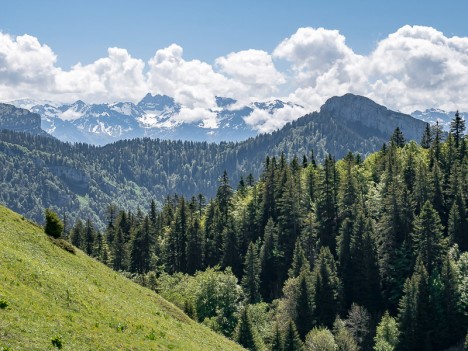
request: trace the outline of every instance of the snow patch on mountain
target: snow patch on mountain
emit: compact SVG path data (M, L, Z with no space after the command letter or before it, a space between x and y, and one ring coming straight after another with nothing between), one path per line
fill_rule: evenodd
M431 108L424 111L415 110L412 114L411 112L411 116L429 123L432 125L436 124L437 121L444 131L450 131L450 123L454 117L456 112L454 111L447 111L435 108ZM463 112L459 111L460 116L466 120L468 117L468 112Z

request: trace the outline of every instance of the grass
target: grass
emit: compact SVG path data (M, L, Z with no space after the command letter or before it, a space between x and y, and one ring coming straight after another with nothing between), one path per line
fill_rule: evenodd
M0 300L5 308L0 308L0 349L17 350L56 350L59 343L62 350L197 350L243 350L240 346L188 318L184 313L155 293L130 281L78 250L73 255L56 245L43 233L41 228L25 220L20 215L0 206Z

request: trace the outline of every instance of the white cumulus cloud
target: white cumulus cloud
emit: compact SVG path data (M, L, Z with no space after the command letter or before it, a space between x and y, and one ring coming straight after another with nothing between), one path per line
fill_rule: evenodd
M183 48L176 44L155 51L155 55L147 61L133 57L125 48L109 48L106 56L86 65L78 63L66 71L57 65L57 56L50 47L29 35L15 36L0 32L0 102L21 98L43 99L68 102L80 99L90 102L139 101L148 91L174 97L183 107L178 119L182 121L199 121L206 126L216 127L216 96L231 97L239 100L238 106L254 101L268 101L276 98L293 102L305 108L289 107L269 113L256 108L245 121L260 131L271 131L304 114L318 109L329 97L350 92L366 96L390 108L406 112L433 107L451 110L468 111L468 37L450 37L431 27L406 25L377 42L374 49L366 55L358 55L347 45L345 36L338 31L322 28L300 28L290 36L281 40L271 53L253 48L227 54L210 63L199 60L188 60L183 57Z

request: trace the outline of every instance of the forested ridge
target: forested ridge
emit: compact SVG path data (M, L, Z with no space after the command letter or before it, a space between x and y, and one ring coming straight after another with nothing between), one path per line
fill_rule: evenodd
M77 217L90 218L102 227L105 214L102 204L114 201L124 208L135 211L146 206L148 197L154 198L159 207L167 194L178 194L188 197L201 193L210 198L215 195L219 177L225 169L235 184L242 176L247 177L250 173L258 180L266 155L284 155L289 162L296 155L306 155L310 158L312 152L319 163L329 154L341 159L349 152L358 153L364 156L376 151L386 142L395 128L399 126L409 139L419 139L425 124L409 116L391 111L364 97L347 94L329 99L320 111L302 117L269 134L263 134L239 143L215 143L145 139L125 140L99 147L81 143L69 144L50 138L9 131L0 131L0 187L0 202L31 219L41 222L44 208L52 208L72 224Z
M285 154L266 158L258 182L252 176L242 177L233 190L227 171L222 173L216 195L209 201L202 195L190 197L179 195L167 196L160 211L154 200L147 198L148 211L130 211L111 205L103 208L107 225L104 231L97 231L91 220L84 218L64 233L72 243L116 270L155 290L184 309L189 316L232 338L251 350L442 350L463 343L467 331L468 303L468 220L466 216L468 191L468 141L464 136L464 122L457 114L452 123L452 131L444 142L440 128L426 128L420 144L406 141L400 130L396 129L390 141L377 152L365 158L351 152L338 162L329 154L321 163L309 154L289 159Z

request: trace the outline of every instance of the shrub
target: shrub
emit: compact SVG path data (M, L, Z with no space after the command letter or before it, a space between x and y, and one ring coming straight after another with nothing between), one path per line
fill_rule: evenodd
M72 244L67 241L63 239L60 239L50 238L53 243L57 246L68 252L73 253L71 254L76 254L76 252L75 248Z
M55 212L49 209L45 209L45 217L46 223L44 227L44 230L46 234L54 238L59 238L62 234L64 227L63 223Z
M51 341L52 345L57 348L60 349L62 349L63 345L62 337L60 336L56 336L51 339Z
M6 309L9 305L9 304L6 300L2 299L0 299L0 309Z

